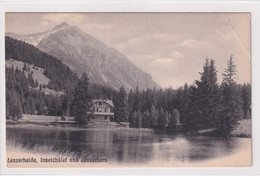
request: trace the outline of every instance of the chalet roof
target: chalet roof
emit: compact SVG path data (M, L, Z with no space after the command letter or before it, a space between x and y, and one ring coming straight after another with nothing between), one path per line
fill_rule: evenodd
M110 105L110 106L114 107L114 105L112 101L113 100L106 100L104 101Z
M114 105L112 101L113 100L109 100L97 99L93 99L91 102L94 104L96 102L102 101L105 102L111 106L114 107Z

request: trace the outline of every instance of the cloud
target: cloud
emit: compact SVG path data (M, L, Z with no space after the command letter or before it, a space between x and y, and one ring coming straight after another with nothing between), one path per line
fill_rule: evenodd
M130 39L129 39L125 42L117 44L115 47L117 49L121 52L127 55L133 53L140 53L144 54L148 52L145 52L145 47L143 46L147 46L145 44L145 39L141 38L132 38Z
M165 68L166 67L172 66L176 66L179 62L179 61L172 58L158 58L154 60L155 65L156 64L160 64L156 66L161 66Z
M188 49L195 48L211 48L213 47L213 43L211 43L207 41L200 40L190 39L184 39L182 42L175 45L176 48L180 47Z
M178 45L178 46L187 47L191 47L195 46L197 42L196 41L192 39L187 39L189 40L185 40Z
M215 35L211 37L215 37L213 38L221 40L225 40L232 39L234 37L231 31L215 30L217 31L213 34Z
M47 13L47 14L43 16L43 20L44 20L48 21L57 25L58 24L63 22L67 22L72 25L77 25L83 22L84 22L85 19L83 15L82 14L74 13Z
M169 33L164 33L160 32L156 31L158 32L148 34L147 33L146 38L150 38L157 41L170 42L176 42L182 38L182 36L181 35L177 35Z
M184 55L178 51L174 51L171 55L172 57L180 59L180 58L184 57Z
M173 52L173 46L179 42L177 41L181 41L182 36L179 35L179 36L172 34L161 33L157 31L154 33L146 33L140 36L127 39L126 41L119 43L117 43L114 47L123 53L127 55L131 53L136 53L145 55L150 54L157 55L160 57L170 57L174 56L177 57L181 57L182 54L178 52Z

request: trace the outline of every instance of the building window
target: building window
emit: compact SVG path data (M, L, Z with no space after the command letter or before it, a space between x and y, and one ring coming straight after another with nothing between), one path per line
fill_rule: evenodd
M102 102L100 100L99 105L102 105Z
M105 116L105 120L107 120L107 116Z
M105 108L105 112L107 112L107 108Z

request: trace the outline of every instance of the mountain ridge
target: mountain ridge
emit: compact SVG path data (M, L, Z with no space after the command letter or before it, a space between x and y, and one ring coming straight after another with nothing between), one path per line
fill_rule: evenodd
M65 65L69 66L71 70L76 72L80 77L85 71L89 75L90 81L94 83L106 85L114 88L117 90L123 86L128 90L138 88L142 90L149 88L159 88L160 86L152 79L151 75L145 72L136 66L121 53L115 49L110 47L88 34L84 32L76 26L71 26L66 23L62 23L45 32L33 34L23 35L19 35L11 33L5 33L9 36L33 45L40 49L42 51L52 55L62 61Z

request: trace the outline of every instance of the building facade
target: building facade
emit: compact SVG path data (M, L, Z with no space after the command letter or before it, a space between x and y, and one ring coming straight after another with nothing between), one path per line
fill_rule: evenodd
M90 110L89 114L91 114L90 121L97 122L105 122L103 121L109 122L113 122L114 120L114 106L112 101L111 100L93 99L90 103Z

